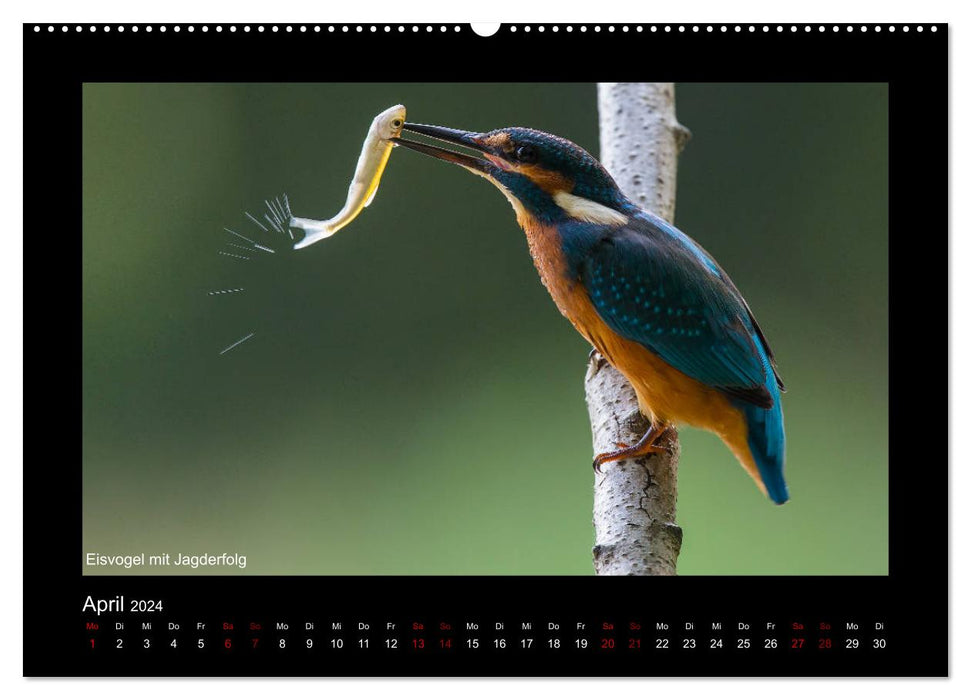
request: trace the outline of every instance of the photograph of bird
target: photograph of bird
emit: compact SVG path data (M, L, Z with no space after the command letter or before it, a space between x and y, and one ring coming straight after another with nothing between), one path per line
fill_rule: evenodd
M391 140L399 145L460 166L494 184L507 197L526 236L535 267L559 310L604 358L628 379L636 393L640 410L651 424L638 443L595 456L593 464L597 471L610 462L639 457L664 449L664 436L670 426L687 424L715 433L729 448L762 491L777 505L790 499L784 476L785 435L780 393L785 390L768 343L749 306L726 272L699 244L671 224L627 199L605 168L591 154L569 140L534 129L513 127L481 133L406 122L403 130L474 150L476 156L400 137Z

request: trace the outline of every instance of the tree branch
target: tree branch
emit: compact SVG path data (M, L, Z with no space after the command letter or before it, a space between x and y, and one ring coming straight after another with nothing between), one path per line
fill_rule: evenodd
M595 478L593 518L597 537L592 557L598 575L675 575L683 533L676 523L677 471L681 446L674 432L671 453L654 454L644 458L608 463ZM601 161L631 201L672 222L675 206L677 159L690 134L675 118L674 83L601 83L597 85L600 122ZM632 386L595 351L588 365L585 387L595 454L615 450L618 443L635 444L648 428L648 421L640 414Z

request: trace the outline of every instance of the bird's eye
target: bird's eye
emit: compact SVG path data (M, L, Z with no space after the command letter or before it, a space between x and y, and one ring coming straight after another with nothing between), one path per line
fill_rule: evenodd
M392 121L392 126L397 129L401 127L403 123L401 119L396 119Z
M523 145L516 148L515 152L517 160L523 163L532 163L536 161L537 157L536 149L529 145Z

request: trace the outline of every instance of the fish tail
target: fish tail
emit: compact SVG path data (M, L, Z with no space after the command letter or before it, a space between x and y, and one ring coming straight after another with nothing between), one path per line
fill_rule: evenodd
M300 249L308 246L318 241L331 236L336 231L326 221L322 221L304 218L292 217L289 223L290 227L303 229L305 233L304 237L294 245L294 249Z

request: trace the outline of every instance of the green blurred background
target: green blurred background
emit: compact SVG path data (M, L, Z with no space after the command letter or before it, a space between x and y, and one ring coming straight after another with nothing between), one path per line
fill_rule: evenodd
M367 126L375 114L398 101L408 106L410 120L478 130L521 124L557 133L597 153L596 87L592 84L320 84L281 85L87 84L83 102L83 546L86 553L239 552L248 557L246 570L84 568L84 573L404 574L591 574L591 443L582 386L588 346L558 313L538 279L509 205L489 184L456 168L404 150L394 152L377 197L360 218L334 238L295 253L280 233L264 234L242 214L264 212L263 199L287 192L296 215L327 219L341 208ZM888 566L888 194L888 93L885 84L678 84L677 112L694 134L680 161L676 223L714 254L744 293L773 345L789 390L785 397L791 502L778 508L763 497L727 449L711 434L684 429L678 512L685 539L678 571L683 574L886 574ZM275 255L232 249L224 225L273 246ZM219 351L252 331L253 338L222 356ZM208 297L208 291L238 287L245 292ZM219 250L250 256L250 261L219 256Z

